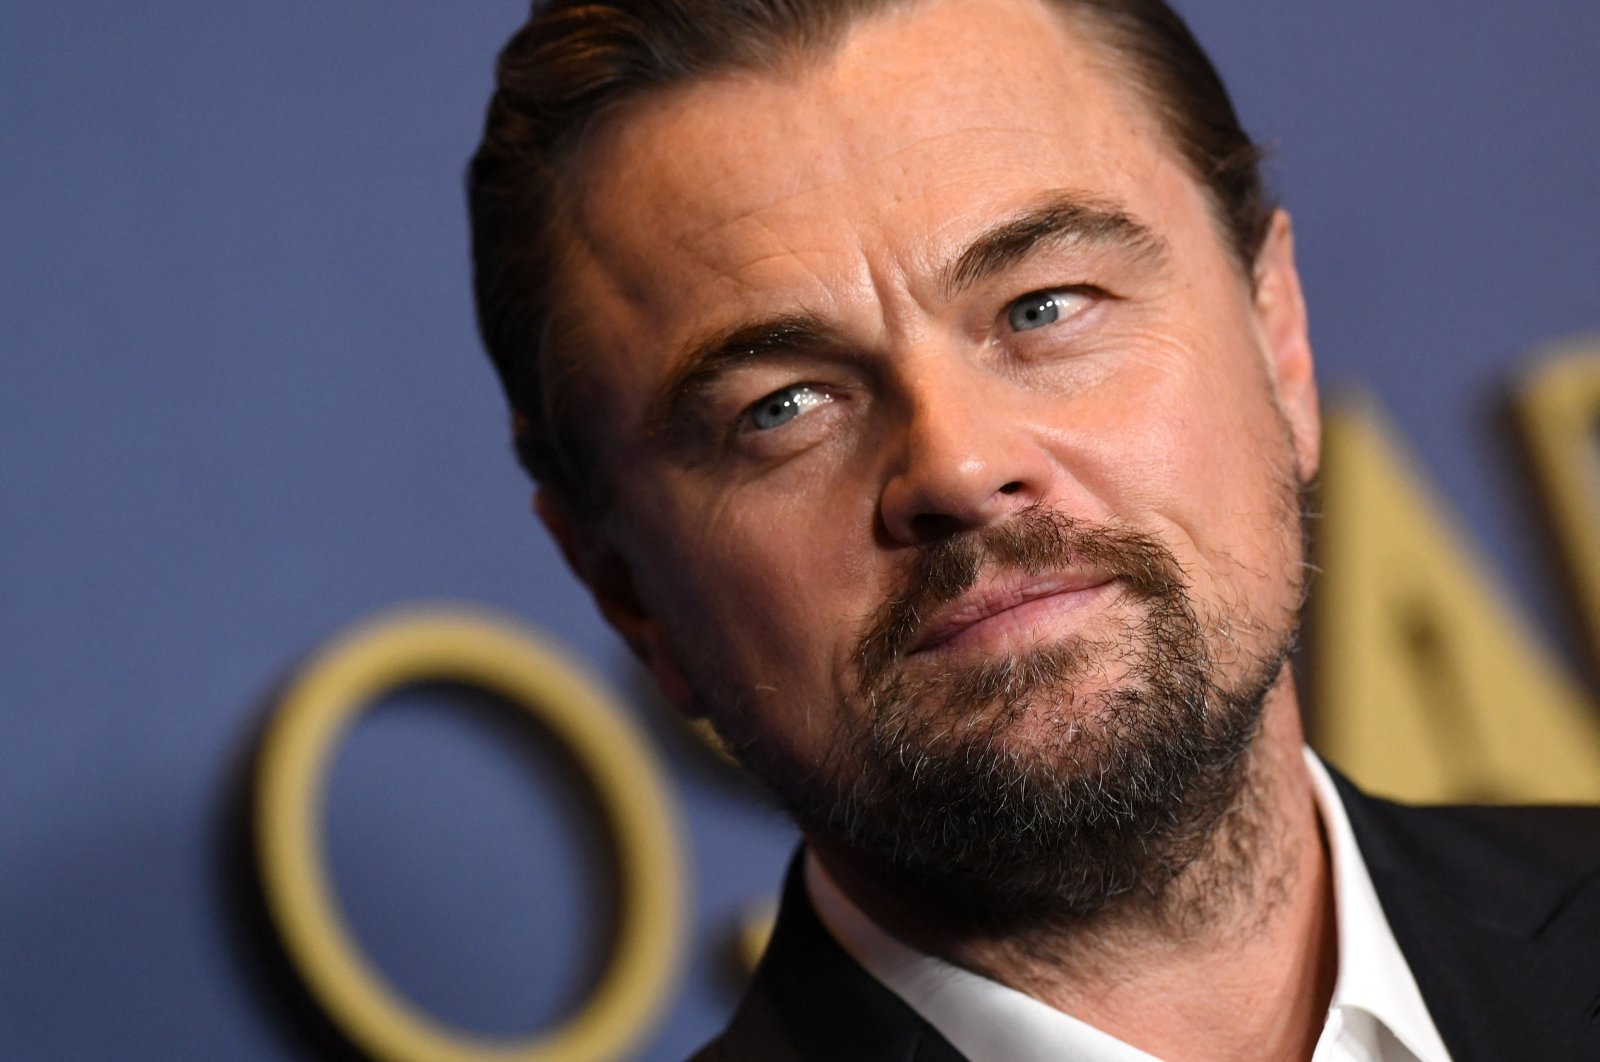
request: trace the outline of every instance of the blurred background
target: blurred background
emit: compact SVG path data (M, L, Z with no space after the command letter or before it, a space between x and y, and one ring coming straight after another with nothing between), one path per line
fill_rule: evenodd
M665 714L535 524L506 440L502 402L473 332L462 188L499 46L526 14L522 3L94 3L62 0L0 9L0 756L0 1056L15 1059L294 1059L330 1052L261 922L244 841L250 758L279 694L326 639L390 606L421 601L468 602L532 626L604 678L660 761L681 814L690 892L683 965L636 1057L679 1059L715 1032L737 998L740 919L773 898L795 840L791 827ZM1352 0L1339 4L1182 4L1231 86L1247 126L1273 148L1273 177L1294 214L1325 392L1373 397L1560 663L1579 675L1584 649L1506 412L1534 347L1600 328L1600 7L1591 0ZM329 781L325 842L340 902L363 949L414 1006L455 1029L495 1038L551 1028L592 990L609 937L612 863L582 774L555 743L462 691L421 687L385 699L341 744Z

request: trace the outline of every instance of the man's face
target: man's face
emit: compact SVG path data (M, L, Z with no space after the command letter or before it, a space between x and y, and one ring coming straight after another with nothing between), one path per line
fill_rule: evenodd
M588 144L561 309L585 350L580 388L595 401L588 431L614 495L610 513L576 550L603 607L674 695L713 716L815 829L846 832L842 820L913 789L923 763L999 777L987 804L1065 777L1099 790L1165 745L1248 742L1255 704L1277 675L1300 596L1300 552L1293 486L1315 471L1316 406L1286 226L1268 239L1255 290L1228 253L1201 189L1103 48L1033 0L933 0L858 25L835 53L785 73L725 76L645 99L608 124ZM937 815L972 815L941 774L938 787L849 841L871 844Z

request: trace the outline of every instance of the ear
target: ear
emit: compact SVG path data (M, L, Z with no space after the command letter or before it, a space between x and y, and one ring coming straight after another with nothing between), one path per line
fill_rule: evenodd
M662 624L641 599L626 559L599 529L574 517L568 505L547 489L541 488L534 493L533 510L555 540L572 572L588 587L602 615L651 674L665 697L681 712L692 718L701 715L687 681L667 645Z
M1288 214L1280 208L1273 214L1267 235L1255 263L1255 311L1267 353L1275 397L1291 432L1296 455L1297 470L1301 483L1309 482L1317 474L1320 458L1320 417L1305 303L1295 263L1292 224Z

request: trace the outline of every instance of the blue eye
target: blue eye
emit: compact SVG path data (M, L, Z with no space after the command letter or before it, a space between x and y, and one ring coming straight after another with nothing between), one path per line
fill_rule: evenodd
M1070 291L1057 290L1031 293L1020 298L1011 304L1007 317L1010 328L1019 332L1042 328L1060 320L1064 312L1070 314L1079 308L1072 304L1072 300L1082 301L1082 296Z
M778 427L817 406L831 401L832 397L807 384L795 384L772 393L758 401L748 412L749 421L756 431L764 431Z

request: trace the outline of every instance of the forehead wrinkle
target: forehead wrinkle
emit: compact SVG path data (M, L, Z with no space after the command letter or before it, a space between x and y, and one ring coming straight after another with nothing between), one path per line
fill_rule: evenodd
M672 242L682 256L676 269L663 271L661 260L647 255L629 236L628 227L608 225L605 219L596 219L587 211L580 211L570 229L564 273L569 277L581 272L588 276L602 296L624 305L631 313L659 319L661 313L671 314L673 305L681 302L686 276L680 275L684 266L703 273L696 285L711 277L722 294L709 303L725 312L714 314L725 321L730 316L745 314L749 307L740 308L752 294L760 294L760 286L753 274L765 263L795 261L805 265L810 275L817 275L806 250L783 247L749 248L750 257L730 260L728 244L751 243L737 238L720 240L678 232ZM776 236L771 227L751 216L742 220L749 222ZM694 324L704 335L707 322L704 318ZM672 336L662 336L667 342L676 342Z
M570 211L565 241L563 268L557 274L564 277L570 291L575 287L571 282L579 271L586 272L619 302L631 308L637 308L649 302L649 294L642 281L652 275L649 269L635 268L645 261L630 245L628 240L612 232L597 213L593 195L586 194L575 197L574 209Z
M840 174L826 180L800 188L794 188L742 208L734 215L708 219L700 227L686 229L679 238L681 244L690 245L714 239L720 234L744 224L755 224L768 233L773 233L771 224L761 219L763 215L769 215L791 203L824 193L848 181L852 175ZM715 196L707 198L713 203L718 202Z
M746 256L734 261L720 260L721 250L703 245L706 241L686 248L710 269L744 282L741 287L753 287L749 274L758 267L772 263L793 262L803 269L818 284L822 291L833 294L839 290L839 278L826 276L816 263L818 259L849 257L862 248L860 242L829 242L813 233L805 233L806 238L802 243L795 240L797 233L787 233L762 218L751 216L744 219L757 229L761 239L750 241L733 236L734 250L738 250L738 243L758 242L765 245L746 249Z
M982 136L1036 137L1039 130L1025 126L997 123L989 124L965 124L960 127L923 132L911 140L869 149L862 139L846 131L826 138L831 150L810 155L805 172L792 174L789 187L775 191L770 184L761 186L762 199L743 205L733 215L707 218L699 225L684 224L678 242L686 248L718 236L721 232L751 221L770 233L773 227L761 217L797 203L796 209L805 210L804 199L823 197L842 186L872 181L872 173L893 166L909 156L950 141L959 142ZM854 130L864 116L831 102L826 107L830 120L822 123L834 129ZM736 188L746 159L731 155L729 167L710 182L716 186L731 177ZM701 198L685 200L684 205L691 208L701 204L714 209L724 201L714 190ZM757 77L752 80L766 80L785 90L800 88L785 77ZM899 166L901 175L925 179L916 166ZM806 98L807 109L823 108L822 93ZM972 168L981 169L992 160L984 153L970 160ZM801 177L814 178L803 186L796 186ZM830 202L830 210L839 212L839 204ZM686 224L701 219L686 215ZM702 217L708 210L697 211Z

